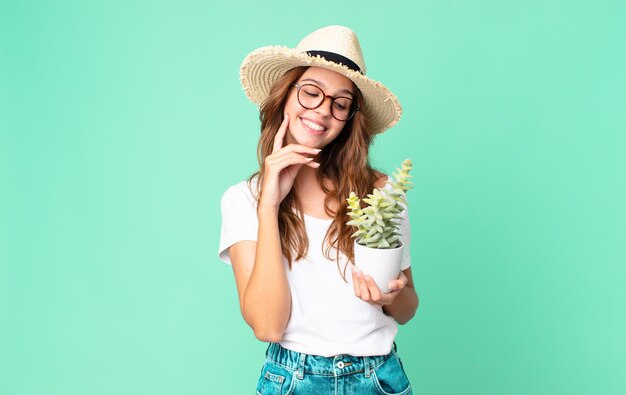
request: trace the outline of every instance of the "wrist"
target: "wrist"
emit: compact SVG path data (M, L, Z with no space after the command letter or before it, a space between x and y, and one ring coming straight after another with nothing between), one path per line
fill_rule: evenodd
M278 216L279 208L277 205L259 203L258 207L257 208L257 214L259 217L264 216L272 217L276 217Z

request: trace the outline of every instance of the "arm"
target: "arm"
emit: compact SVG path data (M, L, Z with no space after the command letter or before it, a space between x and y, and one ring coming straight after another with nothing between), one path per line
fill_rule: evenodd
M305 146L294 144L282 147L288 124L288 117L286 116L276 135L272 154L265 158L264 170L265 174L257 209L258 225L257 241L240 241L229 248L238 291L241 311L244 319L251 327L259 341L277 342L281 340L290 316L291 306L291 295L284 264L278 222L279 205L292 187L296 176L302 165L307 165L315 168L320 165L305 155L317 155L320 150Z
M229 248L239 295L240 307L244 319L253 330L256 337L260 340L270 342L278 342L281 338L288 321L291 307L291 302L289 286L286 276L279 236L277 215L277 211L269 209L258 209L259 225L257 242L251 241L242 241Z

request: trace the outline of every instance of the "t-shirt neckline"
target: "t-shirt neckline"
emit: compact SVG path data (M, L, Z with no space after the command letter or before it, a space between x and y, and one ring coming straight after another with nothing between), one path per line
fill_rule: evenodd
M309 214L303 212L303 216L304 216L311 219L318 221L325 222L330 222L334 220L334 218L321 218L309 215Z

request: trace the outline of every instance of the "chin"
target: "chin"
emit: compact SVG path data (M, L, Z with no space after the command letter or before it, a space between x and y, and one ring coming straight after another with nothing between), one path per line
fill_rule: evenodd
M326 144L318 139L302 138L296 140L298 144L314 148L318 148L319 149L323 148Z
M327 143L319 137L321 136L312 136L307 133L307 131L299 129L296 129L296 132L291 132L291 139L293 143L315 148L322 148Z

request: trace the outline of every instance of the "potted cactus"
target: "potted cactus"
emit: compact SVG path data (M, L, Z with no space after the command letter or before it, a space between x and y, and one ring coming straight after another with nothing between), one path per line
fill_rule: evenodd
M381 291L385 293L390 292L388 284L399 276L404 246L399 237L399 221L402 212L408 204L406 200L406 191L412 187L408 178L412 177L409 173L412 168L412 162L408 158L402 162L399 172L393 174L393 180L389 180L385 188L379 189L375 188L372 193L362 200L368 205L362 209L361 201L354 192L351 192L348 199L348 215L352 219L346 223L358 229L352 235L354 239L354 265L363 272L371 275Z

